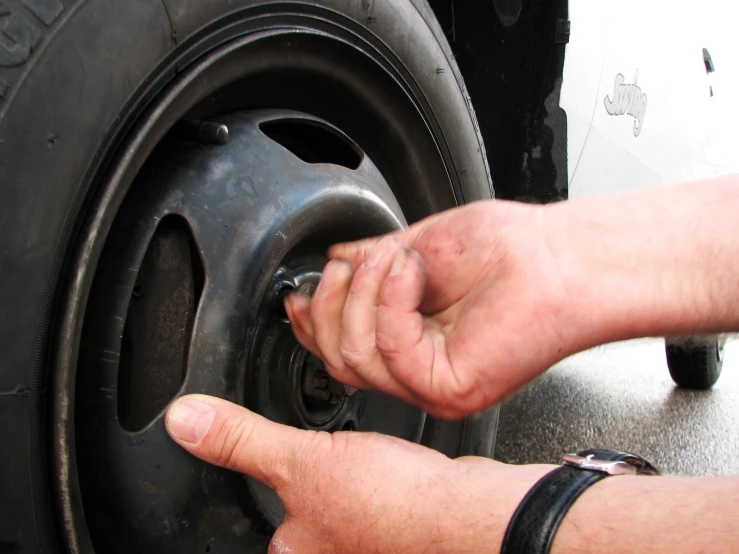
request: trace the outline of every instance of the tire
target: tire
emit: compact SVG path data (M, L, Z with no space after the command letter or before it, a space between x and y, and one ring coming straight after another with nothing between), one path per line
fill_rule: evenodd
M425 0L295 0L289 3L258 0L126 0L3 0L0 4L0 192L0 340L0 445L0 552L95 551L86 524L76 464L75 427L86 415L75 414L76 358L85 304L104 240L130 183L107 187L119 177L115 170L124 158L133 177L174 121L162 116L145 142L133 143L128 139L141 131L160 99L174 90L179 81L211 53L246 37L257 37L273 21L337 37L352 36L341 43L355 49L401 82L426 125L426 130L439 155L419 163L398 147L389 152L373 145L378 137L356 137L377 166L393 174L388 180L411 221L454 204L490 198L493 190L482 140L462 79L446 40ZM497 420L497 408L459 423L428 420L422 441L452 456L467 454L492 456ZM342 127L341 102L317 102L314 115ZM392 129L389 115L382 139L401 146L411 144L404 128ZM403 193L404 182L429 182L429 193ZM149 551L157 544L133 537L127 546ZM443 179L450 192L436 195L430 188ZM186 544L177 551L203 551L203 544ZM181 117L192 105L174 105ZM294 84L312 90L313 83L306 80Z
M666 343L665 347L668 367L673 380L678 387L689 389L704 390L710 389L717 381L722 371L724 344L722 340L711 344L697 344L687 345Z

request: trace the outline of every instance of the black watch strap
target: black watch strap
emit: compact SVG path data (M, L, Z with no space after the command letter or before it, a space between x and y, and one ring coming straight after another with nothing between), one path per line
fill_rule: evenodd
M549 552L557 529L569 509L581 494L589 487L612 474L625 473L648 475L658 475L657 470L642 457L627 453L601 449L592 449L579 452L577 456L565 456L563 465L553 470L540 479L521 501L510 522L503 540L501 554L545 554ZM609 468L609 464L601 462L624 462L633 468L624 472L623 468L630 469L622 463L614 473Z

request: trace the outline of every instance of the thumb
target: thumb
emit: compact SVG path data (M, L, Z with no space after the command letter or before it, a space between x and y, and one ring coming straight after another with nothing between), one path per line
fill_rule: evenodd
M207 462L251 476L275 490L279 490L291 481L291 477L300 471L304 463L319 464L323 456L319 453L330 448L331 438L328 434L302 430L273 422L240 406L218 398L204 395L188 395L178 399L168 408L165 418L166 428L173 440L193 455Z

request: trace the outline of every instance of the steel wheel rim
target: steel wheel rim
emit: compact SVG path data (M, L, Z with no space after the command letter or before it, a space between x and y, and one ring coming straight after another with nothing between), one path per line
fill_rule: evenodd
M117 164L108 176L108 180L96 202L96 207L83 232L85 239L81 243L72 266L75 270L70 280L70 293L65 300L62 312L64 316L59 335L56 365L62 370L57 372L55 407L57 419L54 446L56 453L57 490L63 521L63 532L71 551L92 550L82 511L78 483L76 454L70 440L70 414L73 407L73 395L68 394L73 381L76 365L76 347L80 330L79 312L86 302L92 276L89 266L94 265L102 247L100 235L104 235L137 170L166 132L193 104L183 93L194 86L195 77L213 65L213 61L202 58L192 72L173 84L150 110L147 117L141 119L136 129L128 134L130 140L124 148ZM212 57L219 59L261 39L283 35L263 30L226 45ZM451 189L447 189L446 199L430 199L440 202L434 209L452 205L454 196ZM291 29L291 33L300 32L325 38L325 36L305 29ZM201 91L195 94L202 103L194 108L199 109L209 93ZM412 217L419 218L430 206L422 206L420 211L412 212ZM456 182L446 172L446 182Z

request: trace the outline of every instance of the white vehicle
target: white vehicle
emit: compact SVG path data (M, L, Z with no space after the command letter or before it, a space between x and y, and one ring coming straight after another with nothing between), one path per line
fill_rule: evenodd
M574 198L719 176L739 171L737 127L739 120L735 102L739 89L739 42L733 24L739 14L739 8L734 3L711 0L701 3L700 9L686 2L665 3L623 0L617 9L605 9L603 3L584 0L571 0L569 6L573 29L567 48L560 105L567 114L568 129L569 197Z
M611 193L739 173L738 139L739 114L734 105L739 94L739 40L733 26L739 11L734 3L711 0L701 3L700 10L685 2L670 3L623 0L617 10L606 9L602 3L585 0L571 0L569 7L574 31L567 47L560 106L567 112L568 133L567 137L569 198ZM710 388L721 373L724 338L711 340L699 339L666 342L668 366L676 384L691 388Z

